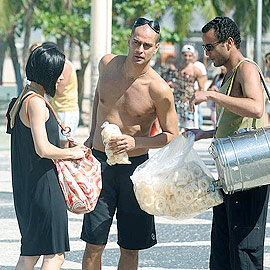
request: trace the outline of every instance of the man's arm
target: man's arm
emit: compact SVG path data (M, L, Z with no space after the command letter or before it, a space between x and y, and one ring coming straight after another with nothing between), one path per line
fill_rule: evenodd
M209 130L205 131L200 129L187 129L183 134L185 137L187 132L193 132L195 135L195 141L197 141L203 139L213 138L215 136L216 130L216 129Z
M136 148L157 148L162 147L168 143L176 136L179 134L177 118L175 108L173 95L171 90L166 83L162 83L159 81L153 86L156 87L158 83L160 88L152 93L157 115L160 125L162 131L163 132L153 137L136 137L135 142Z
M212 91L197 91L194 95L190 102L191 108L195 104L199 104L206 101L211 100L229 110L234 113L244 117L260 118L263 114L264 110L263 92L259 74L257 68L253 64L249 63L244 63L240 65L237 71L236 77L234 85L239 87L242 92L243 97L228 96L218 92Z
M95 91L95 95L93 103L92 115L91 124L91 128L90 133L88 139L84 142L84 146L85 145L90 148L92 147L93 139L95 131L96 126L97 110L99 100L98 89L98 83Z
M195 66L195 76L198 83L198 88L199 86L198 90L200 91L204 91L205 85L206 79L207 81L207 76L202 74L202 72L199 68Z
M94 98L92 111L91 128L90 133L88 138L85 142L84 144L91 149L96 126L97 112L98 105L99 101L99 80L98 78L97 86L95 92L95 96ZM99 72L99 79L100 77L100 76L103 72L105 68L108 63L115 55L109 54L107 55L106 55L100 60L98 68Z

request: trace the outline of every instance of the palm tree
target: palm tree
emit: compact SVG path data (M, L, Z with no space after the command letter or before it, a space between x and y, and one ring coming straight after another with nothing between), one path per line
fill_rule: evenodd
M204 7L203 12L205 16L209 20L216 16L228 16L232 17L239 27L242 34L246 36L247 35L252 35L254 38L256 34L257 14L257 0L229 0L225 1L221 0L207 0ZM264 33L269 29L270 23L270 11L269 7L270 3L270 0L263 0L262 28Z
M242 34L242 36L246 37L247 45L247 49L249 44L251 50L247 50L247 56L252 57L251 51L254 51L255 43L256 39L257 19L257 0L237 0L239 1L229 0L225 1L221 0L207 0L203 9L204 16L209 20L213 19L216 16L228 16L232 18L237 24ZM270 0L263 0L262 15L262 29L264 34L269 30L270 22L270 9L269 11Z

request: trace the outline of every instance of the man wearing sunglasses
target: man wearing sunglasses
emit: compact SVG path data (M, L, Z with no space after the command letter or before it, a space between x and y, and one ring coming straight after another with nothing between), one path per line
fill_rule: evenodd
M232 136L238 129L251 127L258 128L264 126L264 105L263 90L258 69L255 64L246 60L240 51L240 45L241 41L239 29L233 20L227 17L216 17L202 28L203 47L207 56L211 59L216 67L225 66L227 71L221 86L218 92L214 91L196 92L191 101L191 107L195 104L200 104L201 102L212 101L216 103L217 115L217 129L209 131L193 130L196 135L196 140L215 136L220 137ZM224 195L224 203L213 208L213 220L211 238L210 270L245 270L243 269L263 270L264 241L267 211L268 206L269 186L264 186L241 192L237 192L231 195ZM231 82L233 82L231 92L229 91ZM225 109L222 114L222 107Z
M154 217L141 210L135 197L130 177L137 166L147 160L149 148L157 148L162 147L171 141L178 133L177 119L172 92L167 84L150 66L150 60L159 48L160 28L158 23L144 18L138 18L133 25L131 34L128 40L129 51L127 56L110 54L103 57L99 64L99 78L94 101L92 116L92 125L89 137L85 144L93 149L93 153L101 163L102 171L102 191L94 211L85 215L81 237L87 244L85 250L83 260L83 270L101 270L101 257L107 241L114 214L116 210L118 241L121 253L118 266L118 270L136 270L138 266L138 250L149 248L156 244L156 235L154 223ZM101 126L106 121L119 126L123 135L112 139L109 143L110 149L116 154L127 152L132 165L117 165L109 166L106 162L106 156L101 136ZM151 126L157 117L163 132L153 137L150 136Z

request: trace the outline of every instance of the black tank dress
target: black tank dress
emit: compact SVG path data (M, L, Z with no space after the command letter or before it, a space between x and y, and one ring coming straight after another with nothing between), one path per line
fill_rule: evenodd
M62 192L58 180L56 168L52 160L39 157L35 150L31 130L22 123L19 116L19 109L15 119L15 124L12 130L8 129L11 134L11 155L12 177L13 192L15 209L21 235L21 256L45 255L54 254L69 251L68 227L68 223L66 206ZM46 123L46 129L48 138L51 144L59 147L60 146L57 122L49 108L50 115ZM23 105L21 101L20 108Z

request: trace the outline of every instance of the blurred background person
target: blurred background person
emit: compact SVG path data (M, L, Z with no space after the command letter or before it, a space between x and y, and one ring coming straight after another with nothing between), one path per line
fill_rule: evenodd
M76 130L78 126L79 122L79 116L78 93L78 82L76 70L73 64L66 58L65 64L65 68L63 72L64 79L58 84L55 95L50 101L58 116L65 126L71 128L70 136L74 138ZM59 126L59 130L60 142L62 147L68 147L69 145L66 137L61 133L61 130ZM45 42L42 44L51 44L57 47L57 45L52 42Z
M207 75L207 70L205 66L199 59L198 51L195 48L193 56L194 65L199 68L202 74L201 82L202 86L202 90L205 90L205 84L208 78ZM198 125L199 129L200 127L203 123L203 117L201 108L201 104L199 104L198 107ZM194 89L195 91L199 89L199 86L197 81L195 81L194 85Z
M38 47L43 43L39 42L35 42L37 43L33 43L30 47L29 50L29 54L31 54L31 52L36 48Z
M202 73L200 69L194 65L194 56L195 50L192 45L187 44L182 47L181 52L181 60L178 75L179 83L178 81L179 86L177 90L176 87L174 94L178 95L177 106L177 111L179 119L179 128L199 128L198 113L198 106L195 106L195 111L194 113L190 111L188 103L188 99L193 95L195 91L204 91L204 78ZM196 90L195 88L196 86L195 84L196 80L198 85Z
M165 68L169 69L170 70L176 70L178 65L178 61L176 57L173 55L169 55L165 60Z

